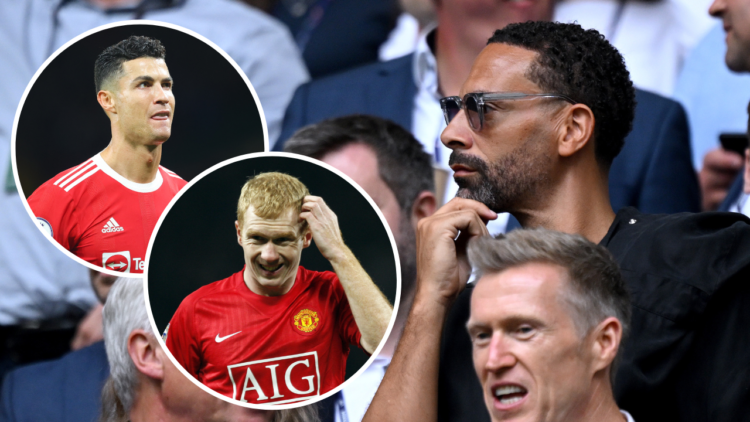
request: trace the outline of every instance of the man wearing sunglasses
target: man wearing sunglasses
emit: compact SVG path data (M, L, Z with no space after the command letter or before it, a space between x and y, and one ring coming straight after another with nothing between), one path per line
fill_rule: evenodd
M482 397L487 395L503 402L503 389L484 390L473 376L470 341L465 330L472 287L464 289L472 270L466 258L466 244L471 238L489 235L485 224L500 212L511 212L524 227L540 227L580 235L607 248L616 259L633 298L631 335L624 345L622 360L614 380L615 399L640 422L666 421L746 420L750 404L750 332L746 329L750 321L750 223L746 217L733 213L647 215L629 207L614 213L608 195L608 171L630 129L635 106L633 87L621 56L597 31L586 31L576 24L528 22L497 30L475 62L457 97L443 99L442 106L449 123L440 140L453 151L450 160L460 196L418 224L417 293L397 351L364 420L489 421ZM519 405L494 414L498 420L591 420L591 416L553 419L554 412L538 412L545 379L535 379L523 390L516 392ZM540 347L538 338L528 338L528 347ZM536 419L527 418L535 413L547 416ZM508 371L515 361L507 359Z
M550 0L508 1L441 0L435 2L437 27L428 27L420 38L414 54L386 62L374 64L308 83L298 89L286 112L281 136L274 148L282 151L284 142L299 128L329 118L357 113L373 115L391 120L410 130L440 167L448 168L450 151L440 143L440 134L446 126L440 114L440 97L457 95L471 68L471 64L483 48L493 31L510 23L530 21L550 21L553 16L555 2ZM626 206L634 206L645 212L666 213L701 210L698 183L691 161L687 123L684 111L677 102L636 89L637 108L632 130L621 153L612 163L609 182L610 198L613 209L618 210ZM458 187L452 181L445 192L437 192L438 197L453 198ZM496 224L489 230L496 233L504 225Z

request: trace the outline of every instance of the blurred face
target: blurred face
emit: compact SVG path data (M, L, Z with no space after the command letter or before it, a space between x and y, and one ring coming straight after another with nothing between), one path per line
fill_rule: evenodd
M273 415L273 411L251 409L231 404L213 396L201 389L183 375L164 354L161 348L157 348L163 359L164 367L164 374L162 388L163 401L168 409L170 415L174 416L176 420L185 420L207 422L271 422Z
M89 271L91 283L95 293L97 297L101 303L105 303L108 293L114 283L118 277L99 272L95 270L91 269Z
M576 330L569 306L561 301L566 277L564 268L555 265L536 263L530 263L501 272L483 276L479 281L472 296L470 321L467 325L473 344L473 358L476 372L483 387L486 405L493 421L566 421L581 420L586 411L586 403L593 394L592 379L595 372L592 340L588 338L581 339Z
M127 141L132 143L155 146L164 142L170 137L175 105L175 98L172 90L173 82L164 60L152 58L141 58L127 61L122 64L124 73L117 82L117 90L114 94L117 120L117 125Z
M552 20L554 8L554 0L439 0L437 7L439 26L450 26L459 30L457 36L466 37L469 42L476 45L479 50L484 46L495 30L500 29L511 23L531 21L548 21Z
M459 190L457 196L478 200L497 212L516 210L527 202L538 202L551 180L553 159L556 155L556 129L562 122L560 112L567 103L556 99L531 97L526 99L494 101L486 105L484 127L478 132L471 129L464 110L456 115L441 135L441 142L453 150L450 161ZM470 74L459 93L461 97L470 92L542 93L542 89L525 77L528 67L536 59L536 53L519 47L495 43L485 47L475 61Z
M416 250L415 228L408 213L403 213L394 193L382 179L379 171L377 155L372 148L362 143L350 143L342 148L324 155L321 160L343 172L363 188L367 194L371 197L383 214L394 236L399 253L404 291L411 289L416 276Z
M237 221L235 225L239 244L243 247L246 266L244 274L244 279L251 291L264 296L275 296L287 293L293 285L299 266L302 250L310 245L312 235L309 229L303 229L297 210L289 209L277 218L271 219L258 217L254 212L254 208L250 206L245 213L242 228Z
M708 11L711 15L722 19L726 37L727 52L725 58L726 64L731 70L745 72L750 71L750 1L744 0L715 0Z

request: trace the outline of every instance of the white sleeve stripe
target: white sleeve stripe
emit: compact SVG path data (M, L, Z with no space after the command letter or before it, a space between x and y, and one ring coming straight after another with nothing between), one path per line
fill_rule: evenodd
M63 188L69 183L75 179L83 173L88 170L93 166L93 167L97 168L94 162L90 162L89 165L88 165L84 167L79 170L74 174L61 183L59 185L60 188ZM68 189L65 190L68 191Z
M89 160L76 167L69 172L53 183L53 185L58 185L62 180L66 178L77 170L84 166L85 165L91 163L91 160Z
M96 167L90 171L82 176L77 180L71 184L67 186L64 190L67 192L81 182L92 175L100 169Z

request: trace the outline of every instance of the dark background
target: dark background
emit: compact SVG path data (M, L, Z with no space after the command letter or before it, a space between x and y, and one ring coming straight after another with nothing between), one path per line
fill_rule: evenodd
M244 264L243 249L238 245L235 231L236 209L242 186L250 177L264 172L279 171L296 177L307 186L312 195L321 196L337 216L345 241L366 271L393 305L396 294L396 268L393 251L386 231L378 216L368 202L354 187L331 171L303 160L284 157L256 157L235 162L212 172L185 191L167 214L157 232L149 258L147 269L149 301L157 328L161 334L181 302L186 296L204 285L226 278L242 269ZM302 252L301 266L316 271L332 270L330 263L321 255L314 242ZM354 374L369 358L361 349L353 347L347 362L347 378Z
M159 39L166 48L166 63L174 80L175 114L171 137L163 146L162 165L188 180L215 164L235 156L264 150L263 132L259 113L249 88L235 68L217 51L197 38L173 29L150 25L130 25L103 30L80 40L57 56L37 79L25 101L19 122L16 141L16 158L21 187L27 198L37 187L62 171L80 164L104 149L111 139L110 121L97 102L94 81L94 64L97 57L105 48L133 35L142 35Z

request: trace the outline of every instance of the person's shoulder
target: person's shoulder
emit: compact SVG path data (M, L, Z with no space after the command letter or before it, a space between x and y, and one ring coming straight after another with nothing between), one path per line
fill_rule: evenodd
M635 91L635 96L637 105L636 108L636 113L640 112L648 114L653 112L653 110L682 110L682 106L676 101L653 92L648 91L636 88Z
M160 165L159 169L165 182L170 186L176 191L178 191L188 183L188 182L174 172Z
M99 407L99 393L104 382L109 374L109 367L103 342L98 342L85 348L71 352L58 359L36 363L14 369L6 375L2 388L3 416L10 412L17 416L22 412L28 419L22 418L18 420L56 420L59 416L59 412L69 407L71 420L80 417L89 420L97 414ZM36 406L40 397L45 397L45 406Z
M231 275L228 277L205 285L191 293L185 298L180 306L181 308L185 306L192 308L194 306L203 299L219 295L223 295L236 290L237 278L242 276L242 271Z
M236 39L246 42L253 42L257 40L247 39L248 35L257 36L270 36L288 37L288 30L282 23L256 8L235 0L191 0L178 9L172 10L170 14L176 18L180 17L190 20L191 26L202 31L197 31L212 40L208 34L221 32L227 34L231 34Z
M338 278L336 274L332 271L316 271L307 269L300 265L298 269L299 278L311 284L316 283L323 283L327 282L334 281L338 282Z
M58 194L62 197L69 198L84 191L86 185L97 172L99 168L93 158L91 158L78 165L62 171L38 187L33 193L42 192L46 194Z
M411 67L413 59L413 53L405 56L388 61L372 63L355 68L346 70L341 72L308 82L304 85L312 89L324 89L335 88L339 89L348 84L356 84L358 85L375 77L386 77L394 75L411 75Z
M709 293L713 292L723 281L750 267L750 219L739 213L714 212L663 214L643 214L631 207L619 211L608 236L607 248L611 251L625 271L637 270L657 276L679 280Z

